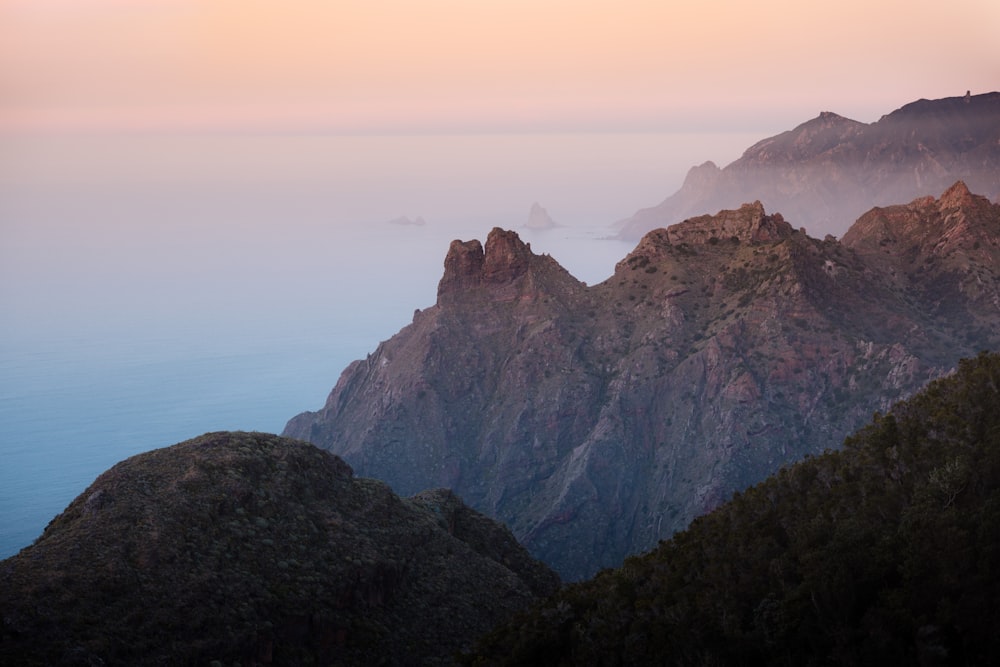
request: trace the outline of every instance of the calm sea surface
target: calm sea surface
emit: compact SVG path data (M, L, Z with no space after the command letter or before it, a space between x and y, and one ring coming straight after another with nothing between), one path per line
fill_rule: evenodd
M518 230L536 252L548 252L579 278L593 285L607 277L632 245L606 239L615 221L662 200L678 188L688 167L710 158L723 166L767 133L711 135L643 134L350 137L244 136L72 138L0 138L0 558L11 556L38 536L47 523L103 471L124 458L219 429L279 431L299 411L319 408L346 364L365 355L411 320L414 309L432 305L450 239L484 239L494 225ZM531 204L538 201L562 227L546 231L523 230ZM389 224L401 216L425 218L424 226Z

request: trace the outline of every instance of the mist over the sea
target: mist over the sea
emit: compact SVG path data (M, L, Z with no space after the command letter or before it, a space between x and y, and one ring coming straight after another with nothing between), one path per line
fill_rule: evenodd
M414 309L433 305L448 243L454 238L483 240L494 225L518 230L536 252L549 252L577 277L591 284L604 280L632 245L606 239L614 222L675 192L689 167L707 159L727 164L763 134L615 134L427 136L263 136L239 135L4 138L0 161L0 439L0 559L16 553L101 472L125 457L218 429L278 431L293 414L320 406L346 364L367 354L411 320ZM560 227L540 232L524 229L532 203L542 204ZM403 216L427 220L422 226L389 223Z

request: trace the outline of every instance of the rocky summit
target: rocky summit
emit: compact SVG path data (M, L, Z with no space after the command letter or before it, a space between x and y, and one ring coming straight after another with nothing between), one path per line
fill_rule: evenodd
M467 508L450 490L429 491L404 500L379 481L357 478L342 460L309 444L260 433L215 433L136 456L110 468L53 520L36 543L0 564L0 663L7 665L268 665L398 665L450 663L452 655L500 621L558 587L558 576L528 555L506 528Z
M871 416L953 368L960 357L1000 345L1000 207L956 184L942 196L872 211L843 240L815 239L758 202L649 232L602 284L589 287L573 278L551 257L535 254L513 232L494 229L485 243L454 241L447 254L436 305L416 312L412 323L344 371L322 409L293 417L284 432L340 454L361 474L385 480L402 495L437 486L451 488L476 509L507 524L528 549L568 579L580 579L653 546L741 490L789 463L834 447Z
M743 202L760 199L768 209L780 211L801 226L839 235L859 216L872 207L905 202L922 195L939 192L961 179L974 191L996 202L1000 195L1000 91L985 94L912 102L868 125L827 111L791 130L763 140L747 149L738 160L721 169L710 161L691 169L680 189L658 205L641 210L619 223L619 236L634 241L650 230L675 223L692 215L737 207Z

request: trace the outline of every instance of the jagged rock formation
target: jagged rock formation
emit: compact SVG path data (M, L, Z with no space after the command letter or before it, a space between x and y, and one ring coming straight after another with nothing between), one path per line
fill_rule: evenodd
M432 485L452 488L472 506L506 523L529 550L569 579L579 579L656 544L741 489L763 479L784 464L834 447L868 418L954 366L960 357L1000 345L1000 208L958 184L940 198L871 212L844 241L813 239L756 202L713 216L703 216L648 233L605 283L587 288L548 257L535 255L514 233L495 229L485 243L455 241L449 250L436 306L417 312L411 325L345 370L322 410L293 417L284 431L340 454L362 474L384 479L404 495ZM895 240L885 245L868 227Z
M996 201L1000 194L1000 92L913 102L868 125L826 111L792 130L764 140L747 149L741 158L720 170L712 161L692 168L680 190L655 207L644 209L618 224L620 237L635 240L653 229L669 225L696 214L737 207L742 202L760 199L768 210L777 210L809 229L839 235L861 214L874 206L886 206L944 190L957 180L962 180L974 191Z
M0 564L0 663L89 665L244 664L394 665L447 663L456 650L533 600L558 588L558 577L519 546L508 530L468 508L449 491L434 491L399 499L383 482L357 478L342 460L305 443L259 433L215 433L131 458L109 469L52 521L36 543Z
M545 208L535 202L530 209L526 226L528 229L543 230L549 229L559 226L551 217Z
M1000 289L994 279L1000 260L1000 249L996 242L1000 221L995 212L997 207L981 197L972 196L964 182L958 182L938 199L922 197L909 204L874 209L862 216L843 238L843 244L889 275L882 277L901 292L912 292L940 318L966 323L968 341L985 340L997 326L995 314L1000 307Z

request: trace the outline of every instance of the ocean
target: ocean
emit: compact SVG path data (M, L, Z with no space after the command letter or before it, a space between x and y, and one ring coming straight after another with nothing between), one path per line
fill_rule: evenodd
M661 201L678 189L688 168L711 158L722 167L769 132L760 133L353 136L253 135L0 137L0 558L9 557L38 537L48 522L102 472L127 457L216 430L281 431L298 411L319 409L346 364L369 353L411 320L414 310L432 305L450 240L484 239L494 225L518 231L536 253L547 252L588 285L603 281L634 244L611 240L614 222ZM561 226L541 232L524 228L535 201ZM425 225L395 224L400 217L425 219Z

